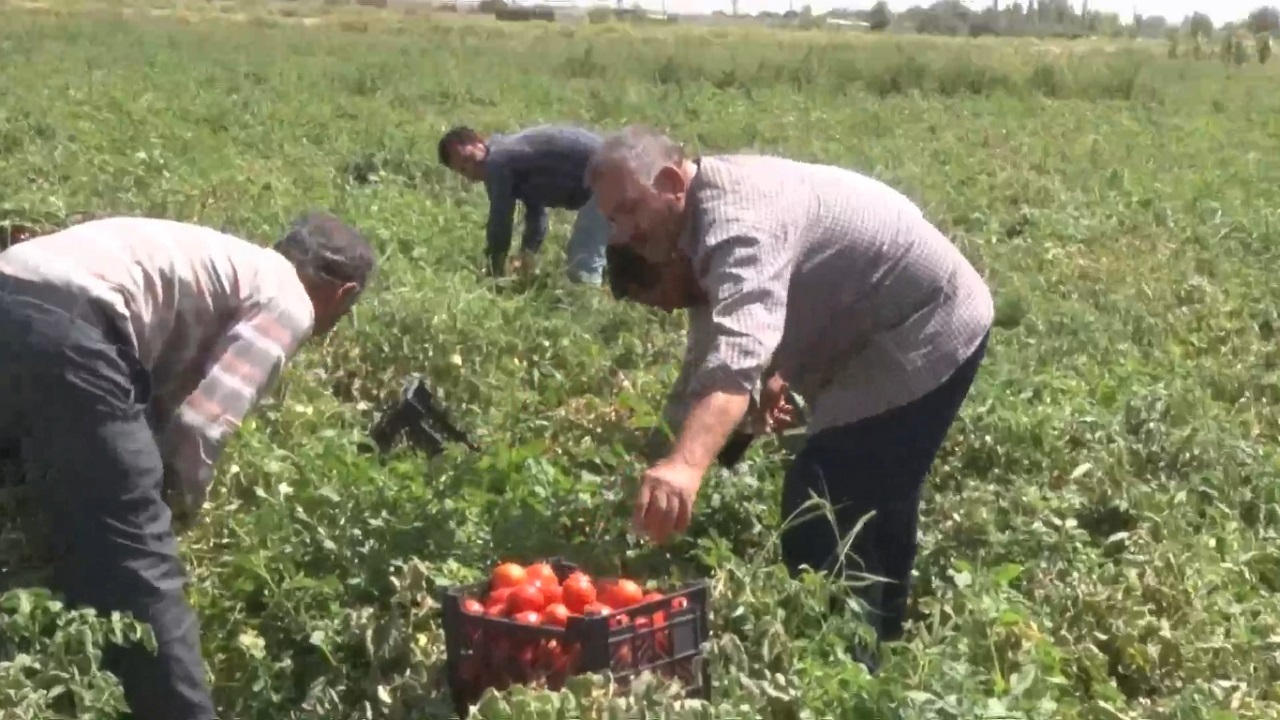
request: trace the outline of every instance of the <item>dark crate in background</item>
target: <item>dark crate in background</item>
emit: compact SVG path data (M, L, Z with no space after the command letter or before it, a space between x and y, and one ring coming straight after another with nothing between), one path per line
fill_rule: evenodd
M707 612L709 594L705 579L688 583L656 600L597 617L570 616L565 628L523 624L507 619L465 613L462 602L469 597L484 603L490 581L486 580L472 585L450 587L443 593L442 604L447 655L446 672L456 711L462 719L488 686L503 690L513 684L543 685L552 690L560 689L568 676L612 670L615 684L626 689L634 677L647 670L660 676L679 680L687 697L710 700L710 672L701 647L710 635ZM558 557L543 561L552 566L561 584L579 567ZM604 588L614 578L592 578L598 588Z

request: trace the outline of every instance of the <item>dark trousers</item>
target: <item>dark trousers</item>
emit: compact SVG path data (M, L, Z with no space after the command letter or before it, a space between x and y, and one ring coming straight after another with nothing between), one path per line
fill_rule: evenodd
M805 517L782 530L781 547L784 562L794 575L805 565L817 571L832 573L842 561L841 571L854 583L868 579L856 577L859 572L889 580L872 582L856 591L870 611L867 619L881 642L900 638L910 590L910 576L917 549L917 525L921 493L926 477L972 384L986 349L988 336L942 385L914 401L853 423L820 431L809 438L794 460L784 480L782 496L782 520ZM829 517L809 508L796 512L812 497L810 492L834 505L835 528ZM874 515L857 531L843 560L838 556L841 540L849 535L863 517L874 510ZM874 672L875 656L858 649L856 653Z
M149 398L148 377L121 332L93 303L72 301L43 286L0 275L0 445L19 448L24 478L37 509L47 517L49 554L53 562L52 588L74 606L90 606L101 612L126 611L153 628L159 648L156 655L140 645L107 647L103 665L119 678L135 720L207 720L215 717L204 673L197 620L184 595L185 572L179 558L169 510L162 497L164 467L144 409Z

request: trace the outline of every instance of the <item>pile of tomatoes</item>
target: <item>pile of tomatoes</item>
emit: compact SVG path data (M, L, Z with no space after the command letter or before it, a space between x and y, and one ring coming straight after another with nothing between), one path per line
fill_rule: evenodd
M668 599L661 593L646 590L629 578L617 578L599 583L585 572L572 571L562 582L551 564L539 562L527 566L506 561L493 569L485 591L478 597L464 597L461 602L470 652L460 661L459 677L477 693L489 685L501 690L518 683L559 689L567 677L579 672L583 637L568 638L563 631L574 617L606 617L611 630L630 627L633 632L610 633L610 669L616 673L649 666L669 656L670 643L666 615L687 608L686 598L678 596L641 615L625 612L635 607ZM508 622L492 623L485 619L500 619ZM592 672L606 668L586 668Z

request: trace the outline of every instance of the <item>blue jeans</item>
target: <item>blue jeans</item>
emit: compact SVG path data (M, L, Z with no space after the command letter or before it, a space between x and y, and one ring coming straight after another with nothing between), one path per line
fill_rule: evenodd
M596 285L602 284L605 261L605 249L611 230L610 224L600 211L593 195L579 210L566 249L567 273L571 281Z
M814 494L834 505L835 529L827 517L819 514L784 528L780 542L784 562L794 575L805 565L818 572L834 571L841 539L853 531L860 519L872 510L876 514L855 534L842 570L856 581L860 572L890 581L873 581L856 592L869 607L868 620L881 642L900 639L907 609L911 573L917 550L917 524L921 493L929 471L969 391L985 353L988 335L942 385L912 402L850 424L826 429L810 436L792 463L784 479L781 506L784 523ZM874 672L879 661L871 648L855 648L855 655ZM799 515L809 517L809 508Z
M139 645L106 647L102 655L105 667L118 677L135 720L212 720L214 710L204 673L198 622L184 595L185 573L171 526L171 513L162 496L164 468L145 410L150 398L150 379L123 332L95 305L28 281L0 276L0 380L0 446L17 448L30 497L47 520L53 591L62 593L71 606L87 605L101 612L126 611L152 627L158 644L158 655Z

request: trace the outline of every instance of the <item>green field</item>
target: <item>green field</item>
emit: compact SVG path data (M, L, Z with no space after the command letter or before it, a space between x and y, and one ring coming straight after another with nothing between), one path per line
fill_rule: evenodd
M349 323L298 357L228 450L204 521L184 543L217 701L227 719L449 718L435 589L480 577L495 560L563 553L602 574L624 567L642 578L712 577L715 696L710 705L606 698L604 688L503 697L477 717L552 718L575 702L584 718L639 704L657 718L911 718L1256 718L1280 716L1280 353L1275 336L1280 292L1280 76L1274 67L1165 59L1163 45L1075 50L1026 42L895 39L739 30L502 24L351 11L310 25L284 15L239 15L210 6L165 17L0 8L0 205L7 217L54 223L73 211L155 215L223 228L266 242L306 207L327 207L367 231L383 257L380 280ZM776 499L785 453L764 442L737 473L707 480L689 538L657 551L626 535L638 428L652 423L683 351L683 319L622 304L562 279L562 247L572 217L557 210L540 277L496 285L479 277L486 203L482 190L447 175L434 158L439 133L458 122L497 132L562 120L608 129L639 121L659 125L702 152L754 149L850 167L879 176L915 198L990 280L1000 314L989 358L931 481L923 510L916 621L873 680L844 651L858 624L822 616L829 586L789 581L778 563ZM111 680L89 672L100 631L56 615L36 597L10 593L0 620L0 718L54 720L58 687L102 707L87 717L113 718L120 699ZM356 449L377 409L412 372L425 372L485 451L426 460L405 451L383 467Z

